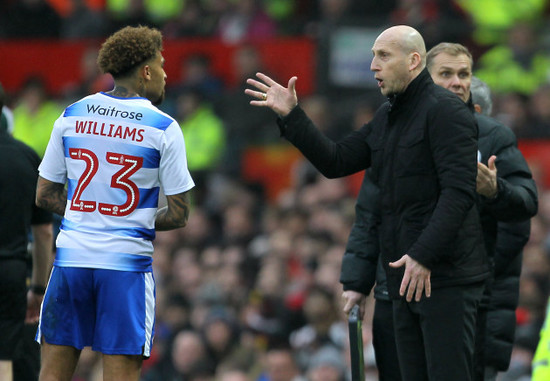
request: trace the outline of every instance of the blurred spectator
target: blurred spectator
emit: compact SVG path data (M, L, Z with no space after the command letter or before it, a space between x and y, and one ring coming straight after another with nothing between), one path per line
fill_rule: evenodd
M88 95L102 91L106 91L110 90L115 86L111 75L105 73L101 73L97 63L97 59L99 51L97 47L91 46L84 50L80 59L80 77L78 81L68 84L62 91L64 103L69 104Z
M294 0L260 0L265 11L269 17L276 21L279 26L279 32L281 32L280 24L287 24L292 21L293 15L294 17L295 8L297 8L299 2ZM285 29L284 31L289 31Z
M219 20L217 35L223 42L231 44L260 41L264 39L275 37L277 30L277 25L264 10L262 6L261 0L234 0L231 4L229 9Z
M61 17L65 17L71 13L77 5L76 2L83 1L86 7L92 10L97 11L103 11L105 4L105 0L46 0L56 11Z
M531 112L531 120L522 130L521 134L523 138L532 139L545 139L550 138L550 84L542 84L532 95L529 100L529 109Z
M340 126L335 125L335 114L333 109L331 108L329 99L327 97L320 94L314 94L304 99L301 103L301 107L308 112L312 120L321 131L333 140L337 140L345 135L349 131L344 128L344 131L340 130Z
M182 330L175 334L171 347L171 351L167 351L161 361L141 377L143 381L172 380L190 380L198 373L202 373L208 370L212 372L214 369L212 362L207 355L205 344L198 332L191 330Z
M142 25L144 26L159 27L150 21L147 15L144 2L146 0L106 0L106 14L109 20L110 28L109 33L116 31L125 26L135 26Z
M253 210L246 205L240 204L229 205L223 212L222 217L223 230L226 244L241 244L245 245L249 243L256 233L257 231L253 216Z
M231 63L235 78L233 84L226 89L216 104L216 111L226 123L227 129L227 149L222 169L227 173L234 175L240 174L242 156L247 147L268 144L279 140L277 134L265 127L274 122L274 118L270 110L263 108L249 108L249 97L243 92L246 87L246 79L265 69L259 50L254 45L243 45L235 50Z
M26 81L21 90L17 104L13 111L15 121L14 126L13 136L30 146L37 152L40 157L44 155L54 123L61 114L62 108L55 101L51 99L48 93L44 81L39 77L30 77Z
M297 355L297 359L298 363L303 371L309 369L322 348L329 348L338 352L342 351L348 337L347 327L340 318L340 308L334 303L335 299L332 293L320 287L314 287L308 291L303 307L304 313L307 323L305 326L293 332L290 337L290 343Z
M281 346L268 349L264 357L264 371L256 381L305 381L305 379L297 364L292 351L290 348Z
M60 32L60 37L64 39L73 40L88 38L100 38L106 35L108 31L108 21L104 11L98 9L94 9L89 6L85 0L71 0L70 2L71 6L67 14L62 17Z
M8 7L5 13L0 16L0 35L9 38L37 38L42 39L59 37L61 25L61 18L46 0L21 0L12 2Z
M145 12L148 18L152 23L156 25L161 26L168 21L177 17L185 9L186 5L186 0L144 0L144 4Z
M253 380L245 371L238 369L228 368L230 369L223 369L217 372L216 379L216 380L221 381L253 381Z
M237 320L228 307L217 306L210 309L203 326L202 331L206 346L207 352L213 360L215 368L224 363L237 364L242 368L252 368L256 361L257 353L253 347L248 347L241 344L241 328Z
M502 0L452 0L457 4L471 16L474 22L473 37L474 41L479 45L485 46L504 42L506 33L512 26L520 22L533 23L540 21L544 10L547 4L547 0L533 0L509 1L504 5ZM492 84L489 85L493 88Z
M175 236L176 240L171 246L181 248L187 247L194 248L198 250L206 249L209 246L219 244L223 240L218 221L202 206L197 204L193 211L195 218L189 221L186 229Z
M512 129L516 135L518 139L524 138L524 131L528 128L530 121L529 109L527 105L528 97L524 95L515 92L501 95L500 96L495 94L496 101L494 105L495 110L494 112L495 116L494 117Z
M308 381L344 381L346 374L346 367L342 352L334 348L328 347L323 347L313 356L306 372Z
M213 71L211 60L210 56L200 53L196 53L184 58L181 63L180 70L180 77L178 81L169 87L169 90L172 95L176 96L187 90L198 90L203 95L205 99L211 102L215 102L224 90L225 84Z
M402 24L411 26L418 30L424 38L426 46L429 48L442 41L465 42L468 38L472 29L468 18L464 13L453 1L439 0L398 0L396 6L391 13L391 22L396 25Z
M526 95L532 94L539 86L547 81L550 75L550 56L540 44L539 35L534 25L524 23L513 25L507 33L507 39L484 53L477 61L475 73L480 79L486 82L495 93L505 93L516 92Z
M203 5L204 2L200 0L186 0L183 9L176 15L165 22L162 28L163 34L166 39L172 39L186 37L191 37L210 36L214 34L213 15L207 12Z
M204 97L201 91L197 88L188 88L181 93L176 100L176 116L185 137L185 142L187 155L188 167L194 179L197 188L194 194L195 202L201 205L207 193L206 186L207 180L210 174L215 172L224 156L226 143L224 123L214 112L211 106Z
M353 15L352 0L321 0L318 5L317 13L313 19L305 27L304 32L313 37L320 38L335 26L345 24L345 22L350 20Z

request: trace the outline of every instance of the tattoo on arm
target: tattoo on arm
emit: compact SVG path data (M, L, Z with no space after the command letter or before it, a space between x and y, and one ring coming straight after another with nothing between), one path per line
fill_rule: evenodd
M39 177L38 184L37 182L36 202L37 206L44 209L62 216L64 215L67 199L67 191L64 184L52 182Z
M169 230L184 227L187 223L189 217L190 207L189 195L187 191L176 195L167 196L167 206L158 210L155 222L155 230L160 231Z

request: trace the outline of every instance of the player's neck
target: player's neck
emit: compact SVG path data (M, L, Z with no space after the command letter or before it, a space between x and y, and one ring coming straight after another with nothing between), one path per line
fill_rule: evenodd
M107 92L107 94L118 97L122 98L126 98L137 97L141 96L138 92L131 87L124 84L115 84L115 86L113 90Z

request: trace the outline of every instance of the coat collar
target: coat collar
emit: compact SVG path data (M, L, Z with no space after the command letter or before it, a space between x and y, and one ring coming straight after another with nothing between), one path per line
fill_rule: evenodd
M404 92L390 96L388 99L392 110L414 108L416 103L421 99L420 94L424 89L427 86L434 83L427 69L428 68L424 68L420 74L415 78L411 82L407 87Z

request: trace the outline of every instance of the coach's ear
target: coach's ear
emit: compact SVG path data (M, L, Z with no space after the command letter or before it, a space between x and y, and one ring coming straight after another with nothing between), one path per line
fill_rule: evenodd
M409 71L413 71L417 69L422 62L422 59L419 53L417 52L411 52L409 56Z

